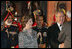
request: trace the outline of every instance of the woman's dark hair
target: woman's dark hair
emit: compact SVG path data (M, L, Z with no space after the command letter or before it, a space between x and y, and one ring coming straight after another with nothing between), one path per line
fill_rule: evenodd
M23 15L25 16L21 17L22 22L21 22L23 27L22 26L22 30L23 28L28 21L31 17L32 18L30 15Z
M21 8L22 17L24 14L25 16L27 12L27 15L29 11L27 7L28 7L28 5L26 1L23 1L22 4L22 10Z
M32 10L31 8L32 15L31 13L33 20L34 23L35 21L35 20L34 16L33 11L38 9L41 10L40 5L40 1L31 1L31 6Z
M40 7L40 1L32 1L31 4L33 10L39 9Z

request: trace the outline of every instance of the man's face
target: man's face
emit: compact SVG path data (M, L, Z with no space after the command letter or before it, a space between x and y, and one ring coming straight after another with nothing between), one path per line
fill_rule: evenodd
M8 19L10 21L12 21L12 16L9 16Z
M65 18L63 13L59 12L58 11L56 19L58 23L63 24Z
M7 20L4 22L8 25L12 24L12 17L10 15Z
M39 17L37 20L37 25L38 27L42 27L43 21L43 17Z

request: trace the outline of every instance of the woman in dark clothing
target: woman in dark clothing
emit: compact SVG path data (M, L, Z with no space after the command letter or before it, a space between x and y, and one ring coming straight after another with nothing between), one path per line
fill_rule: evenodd
M6 31L7 28L6 28L2 30L1 33L1 48L10 48L9 43L7 32L6 33L7 29Z
M9 40L10 48L13 48L18 45L18 28L15 26L11 26L8 28L9 36Z

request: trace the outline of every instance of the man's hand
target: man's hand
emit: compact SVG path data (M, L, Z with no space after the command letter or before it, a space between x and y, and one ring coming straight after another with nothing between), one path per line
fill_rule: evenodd
M64 43L63 43L59 45L59 48L64 48Z
M14 48L14 46L11 46L11 48Z
M8 30L7 28L5 32L9 33L8 32Z
M45 48L46 46L46 44L39 44L39 48Z

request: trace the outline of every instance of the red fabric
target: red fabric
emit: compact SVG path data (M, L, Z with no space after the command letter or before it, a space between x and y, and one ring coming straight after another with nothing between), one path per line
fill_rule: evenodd
M54 24L56 23L51 23Z
M30 1L27 1L28 4Z
M14 17L11 12L9 13L13 16L11 17Z
M19 31L22 31L22 26L19 22L18 24L19 28Z
M36 26L37 24L35 21L34 24L31 26Z
M17 23L18 22L13 22L13 24L17 24L19 28L19 31L22 31L22 26L19 22Z
M6 20L9 14L9 13L13 16L11 17L14 17L11 12L9 12L8 13L5 18L4 21Z
M13 48L19 48L19 45L17 45Z
M51 24L55 24L56 18L54 13L53 19L53 23Z
M14 23L13 21L13 24L17 24L16 20Z
M7 28L7 26L4 27Z
M4 20L5 21L6 20L9 14L9 11Z

